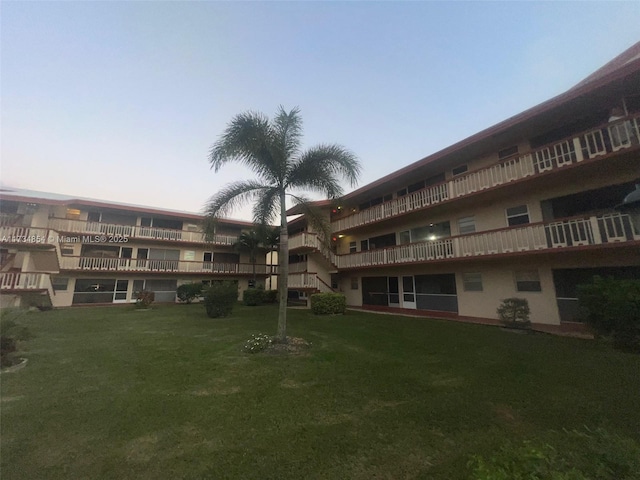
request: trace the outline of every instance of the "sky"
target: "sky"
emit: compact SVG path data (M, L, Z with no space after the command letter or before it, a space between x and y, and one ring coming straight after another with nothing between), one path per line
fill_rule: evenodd
M273 115L279 106L300 108L304 123L304 147L325 143L340 143L355 153L363 165L360 187L561 93L640 40L640 2L224 2L96 1L32 2L0 1L0 184L7 186L200 213L207 199L229 182L255 177L249 170L230 164L214 174L207 161L208 150L236 114L251 110ZM234 211L231 217L251 220L249 206Z

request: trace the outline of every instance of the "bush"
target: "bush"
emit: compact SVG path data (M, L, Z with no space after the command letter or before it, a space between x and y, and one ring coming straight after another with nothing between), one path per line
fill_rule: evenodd
M613 340L614 347L626 351L640 353L640 280L618 280L611 278L605 279L595 276L591 284L578 286L578 298L585 322L589 324L598 336L610 336Z
M183 284L178 287L176 291L177 297L181 302L190 303L196 298L202 294L203 286L201 283L189 283L187 284Z
M278 302L278 290L266 290L264 293L264 303L271 304L279 303Z
M526 441L519 445L506 442L489 460L475 454L469 464L473 471L471 478L475 480L534 480L543 479L566 480L586 480L590 479L613 480L638 480L640 470L640 446L631 439L611 434L602 429L592 430L563 432L558 442L564 447L558 450L546 443L535 443Z
M11 366L15 363L12 355L17 349L17 343L14 337L3 335L0 338L0 366L3 367Z
M204 291L204 304L207 315L211 318L225 317L231 314L234 306L237 302L238 294L238 286L236 282L230 281L213 282L212 285Z
M256 335L252 335L252 338L248 340L245 344L243 350L248 353L257 353L265 349L273 343L271 337L265 334L260 334Z
M319 293L311 295L311 310L315 315L343 314L346 310L346 298L343 294L335 293Z
M530 311L529 305L527 299L513 297L515 298L508 298L503 300L497 311L498 316L500 320L506 327L513 328L521 328L523 329L530 328L531 324L529 319Z
M2 318L0 321L0 333L5 336L12 337L21 341L32 339L33 335L28 327L19 323L27 313L26 309L12 308L2 310Z
M249 306L258 306L264 303L265 296L265 292L263 288L250 288L243 291L243 298L242 298L244 305Z
M155 299L155 293L151 291L144 290L137 293L136 298L136 308L148 308L152 304Z

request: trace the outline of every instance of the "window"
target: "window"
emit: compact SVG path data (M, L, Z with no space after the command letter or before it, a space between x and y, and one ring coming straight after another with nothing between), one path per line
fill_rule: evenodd
M519 146L516 145L503 149L498 152L498 156L499 160L501 160L512 156L518 153L518 147Z
M407 195L407 188L402 188L404 189L399 190L396 195L397 197L401 197Z
M403 231L399 233L399 244L401 245L405 245L410 243L411 241L411 236L410 231L406 230L408 231Z
M349 253L356 253L357 249L357 242L353 241L349 243Z
M425 183L423 179L422 181L412 184L407 187L407 192L410 193L423 189L425 187Z
M73 244L64 244L60 245L61 255L74 255L74 248Z
M476 232L475 221L474 215L467 217L461 218L458 220L459 234L461 235L468 234Z
M52 276L51 281L53 290L56 291L65 291L69 288L68 287L69 278L66 277Z
M461 165L452 169L452 175L455 176L460 175L468 171L468 167L465 163L464 165Z
M359 286L358 277L352 277L350 281L352 290L358 290Z
M522 206L513 207L506 209L507 222L509 226L513 226L530 223L527 205L520 205Z
M366 240L362 240L361 243L361 251L368 251L369 249L369 241L368 239Z
M66 218L69 219L79 219L81 212L79 209L74 209L68 208L66 211Z
M519 292L541 292L541 286L538 271L536 270L532 270L530 271L516 271L515 274L516 290Z
M463 285L464 291L483 291L482 277L481 273L463 273Z

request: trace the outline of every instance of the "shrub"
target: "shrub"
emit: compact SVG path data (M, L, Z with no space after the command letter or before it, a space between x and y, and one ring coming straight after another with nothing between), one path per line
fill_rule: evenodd
M2 318L0 321L0 333L5 336L9 336L21 341L33 338L33 335L28 327L19 323L27 313L25 309L13 308L2 310Z
M181 302L190 303L196 298L202 294L203 286L201 283L189 283L187 284L183 284L178 287L176 291L177 297Z
M246 341L243 350L248 353L257 353L265 349L273 343L272 338L265 334L259 334L257 335L252 335L252 338Z
M204 304L207 315L211 318L225 317L232 313L233 307L237 302L238 294L238 286L236 282L230 281L213 282L212 285L204 291Z
M529 319L530 311L529 305L527 299L513 297L515 298L508 298L503 300L497 311L498 316L501 322L506 326L510 328L530 328L531 324Z
M595 276L591 284L578 286L578 297L580 307L583 311L584 320L590 325L598 336L610 336L613 340L614 347L623 350L633 352L640 352L640 280L618 280L611 278L605 279Z
M265 292L263 288L250 288L243 291L243 301L244 305L251 306L257 306L261 305L264 301L265 297Z
M15 338L6 335L2 335L0 338L0 366L3 367L10 366L14 364L14 360L12 355L17 349L17 343Z
M264 293L264 303L270 304L274 304L278 302L278 290L266 290Z
M318 293L311 296L311 311L316 315L339 314L343 314L346 310L346 298L343 294L335 293Z
M144 290L137 293L136 298L136 308L148 308L152 304L155 299L155 293L151 291Z

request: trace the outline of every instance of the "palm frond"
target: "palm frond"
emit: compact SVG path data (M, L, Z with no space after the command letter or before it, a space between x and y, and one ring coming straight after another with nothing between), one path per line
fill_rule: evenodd
M249 181L240 181L229 184L210 198L205 206L204 211L205 219L203 224L205 235L208 239L212 236L215 230L216 220L227 215L236 208L249 201L254 200L259 196L261 192L271 188L255 181L247 180Z
M361 166L355 155L345 148L339 145L332 145L324 144L312 148L303 153L297 160L289 172L287 186L293 188L306 188L323 193L329 198L335 198L341 196L343 192L339 179L345 179L351 186L355 186L361 171Z
M255 204L253 210L253 223L259 226L267 226L273 224L277 217L279 211L280 197L279 193L280 189L276 187L271 187L273 188L264 189L257 195Z
M261 179L272 182L283 175L279 171L282 162L276 158L278 154L274 145L277 135L268 118L263 114L256 112L245 112L234 117L220 137L212 146L209 153L209 162L216 173L226 163L237 161L245 165L258 175Z
M273 126L278 140L277 144L282 154L277 157L288 160L298 155L300 148L302 133L302 127L303 123L300 114L300 109L296 106L289 112L284 111L284 106L280 105L276 116L273 121ZM285 166L281 166L282 171L286 171Z
M317 233L319 238L324 245L329 245L331 237L331 228L329 219L321 209L315 206L311 200L306 197L299 195L289 194L306 219L308 224L313 231Z

